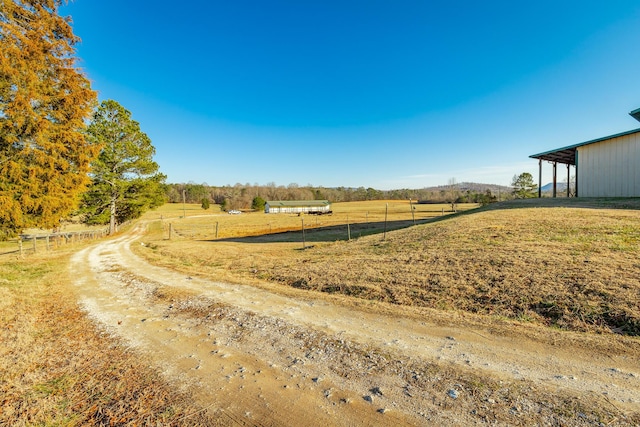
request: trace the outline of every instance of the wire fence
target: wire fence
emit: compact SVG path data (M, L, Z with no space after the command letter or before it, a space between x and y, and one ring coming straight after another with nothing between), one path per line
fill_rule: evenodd
M313 240L313 234L324 233L323 239L349 239L366 235L409 226L427 221L454 212L441 209L428 212L420 212L420 215L409 215L400 218L396 215L389 219L382 215L308 215L295 216L287 215L285 220L278 214L271 214L273 218L264 218L258 222L252 219L243 220L239 215L232 220L210 218L209 220L190 220L161 221L164 238L169 239L181 238L197 240L221 240L239 238L263 236L271 236L287 233L309 233Z

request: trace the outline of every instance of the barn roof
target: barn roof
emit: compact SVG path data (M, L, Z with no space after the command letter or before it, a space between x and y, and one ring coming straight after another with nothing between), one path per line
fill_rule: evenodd
M303 200L301 201L266 201L267 204L272 207L296 207L317 206L326 206L331 204L328 200Z
M634 130L628 131L604 137L599 138L576 144L560 148L529 156L531 158L560 163L574 165L576 164L576 151L579 147L620 137L637 133L639 133L640 129L636 129ZM634 116L636 118L640 121L640 108L630 113L632 115L636 112L638 117Z

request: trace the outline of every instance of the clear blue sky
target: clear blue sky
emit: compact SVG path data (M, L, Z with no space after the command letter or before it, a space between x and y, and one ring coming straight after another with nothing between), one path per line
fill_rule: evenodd
M640 2L636 0L526 1L362 1L196 0L184 3L172 1L77 0L61 9L61 14L72 16L75 33L83 40L77 54L100 99L114 99L130 111L157 148L156 160L171 183L190 182L218 185L242 183L369 187L381 189L416 188L444 184L450 179L509 185L514 174L529 171L537 178L537 162L528 155L640 127L627 112L640 107Z

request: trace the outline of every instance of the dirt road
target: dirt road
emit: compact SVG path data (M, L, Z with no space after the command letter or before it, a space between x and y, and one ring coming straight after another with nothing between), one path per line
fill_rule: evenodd
M140 228L115 240L103 241L74 255L70 266L81 305L95 320L147 356L151 364L163 370L171 381L194 392L205 408L219 418L222 425L370 425L476 424L489 421L513 424L521 423L535 413L542 419L555 416L553 410L524 396L514 400L514 388L535 393L601 396L621 412L640 411L640 367L637 361L624 356L609 356L491 334L487 331L438 326L410 318L388 316L331 304L325 300L295 299L253 287L212 282L149 265L130 251L142 232ZM451 368L504 385L505 390L457 383L444 374ZM196 297L170 299L166 296L183 291Z

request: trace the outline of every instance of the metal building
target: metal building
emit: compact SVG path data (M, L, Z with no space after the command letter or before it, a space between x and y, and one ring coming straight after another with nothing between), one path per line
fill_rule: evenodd
M539 175L538 196L541 197L542 175L542 162L547 161L553 164L553 198L557 195L558 164L566 164L567 174L567 183L570 179L570 169L573 165L575 169L575 195L582 197L640 197L640 129L624 132L529 156L539 160ZM640 122L640 108L628 113ZM566 194L569 195L569 187Z
M323 214L331 213L331 203L327 200L305 200L303 201L266 201L265 206L265 213L300 213Z

